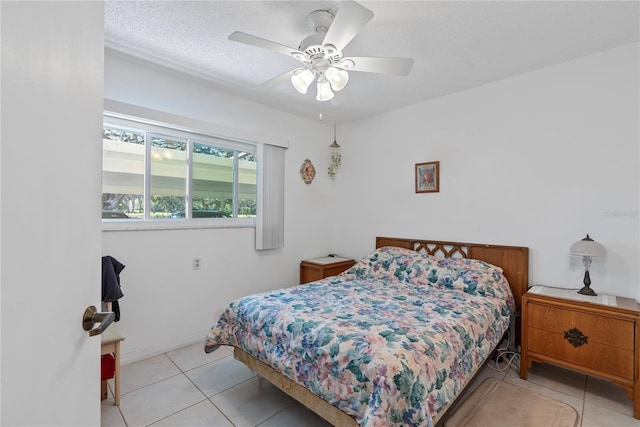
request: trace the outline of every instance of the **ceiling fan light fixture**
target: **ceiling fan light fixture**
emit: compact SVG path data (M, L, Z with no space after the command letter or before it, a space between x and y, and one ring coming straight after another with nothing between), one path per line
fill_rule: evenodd
M331 44L325 44L327 45L323 45L323 47L325 54L331 56L339 52L337 48L333 45Z
M334 97L334 93L331 89L331 84L327 79L323 77L318 79L317 86L317 93L316 100L321 101L329 101Z
M291 82L294 87L298 92L302 94L306 94L308 88L315 78L315 74L310 70L305 68L297 70L291 77Z
M339 69L335 67L329 67L324 74L326 78L330 82L331 88L335 91L339 91L343 89L346 85L349 79L349 75L346 71Z
M355 66L355 62L353 60L349 59L344 59L338 63L337 65L341 68L345 70L349 70L353 68Z
M303 52L294 52L290 54L296 59L302 62L308 61L308 59Z

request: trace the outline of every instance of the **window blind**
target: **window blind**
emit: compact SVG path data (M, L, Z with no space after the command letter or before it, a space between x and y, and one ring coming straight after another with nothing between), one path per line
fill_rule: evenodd
M258 187L257 198L256 241L256 250L263 250L276 249L284 246L284 156L285 148L267 144L259 144L257 147L259 162L257 174L257 183Z

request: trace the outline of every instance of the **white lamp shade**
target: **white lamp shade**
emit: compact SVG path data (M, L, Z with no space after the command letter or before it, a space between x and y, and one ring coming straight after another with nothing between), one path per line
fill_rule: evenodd
M606 256L607 252L605 247L601 244L597 242L590 238L588 234L586 238L576 242L570 247L570 254L573 255L580 256L601 257Z
M348 73L346 71L339 69L335 67L329 67L324 74L326 78L331 84L331 88L335 91L339 91L343 89L346 85L348 81L349 77Z
M292 75L291 80L292 84L296 90L302 94L306 94L308 88L313 81L315 77L314 73L308 69L299 69Z
M326 79L318 79L317 88L317 94L316 99L319 101L326 101L330 100L334 97L334 93L332 92L330 82Z

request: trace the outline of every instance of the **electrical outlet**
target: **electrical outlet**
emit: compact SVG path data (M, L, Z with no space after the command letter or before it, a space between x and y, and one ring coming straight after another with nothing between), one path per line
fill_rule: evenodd
M201 267L201 259L199 258L193 258L193 270L199 270Z

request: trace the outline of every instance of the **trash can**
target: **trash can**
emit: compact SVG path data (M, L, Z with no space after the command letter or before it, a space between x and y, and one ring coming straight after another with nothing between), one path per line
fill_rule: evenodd
M107 387L107 380L114 377L115 369L115 358L113 354L105 354L101 356L101 390L100 394L101 396L101 400L106 400L108 396Z

